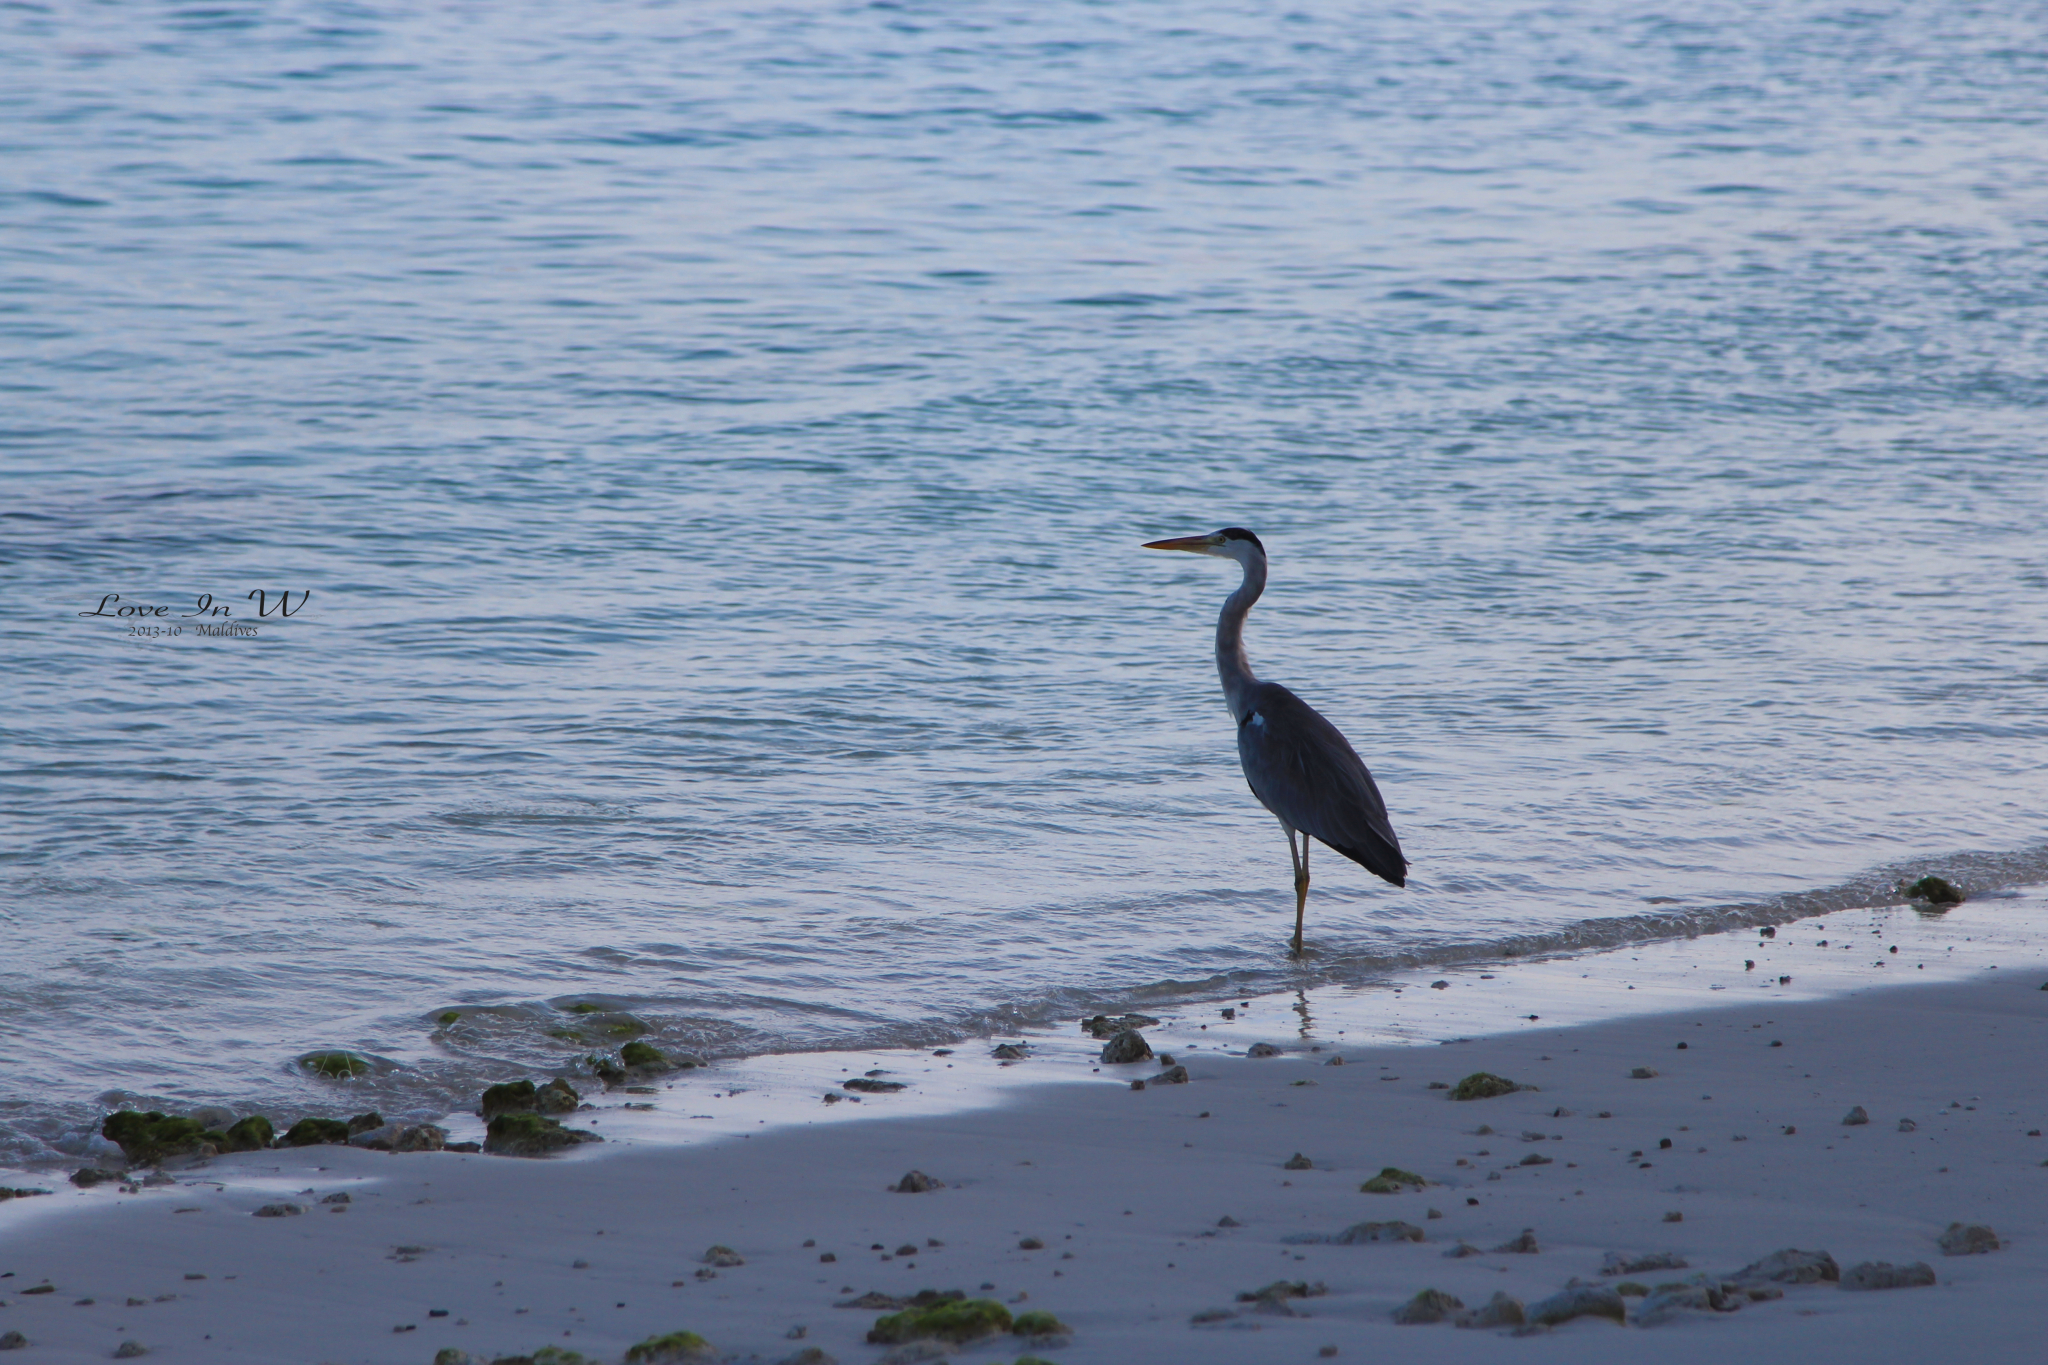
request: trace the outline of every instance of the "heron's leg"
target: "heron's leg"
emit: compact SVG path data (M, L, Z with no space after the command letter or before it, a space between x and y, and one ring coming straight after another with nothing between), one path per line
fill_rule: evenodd
M1309 885L1308 856L1309 837L1302 834L1300 852L1296 853L1295 830L1282 822L1288 838L1291 860L1295 874L1294 885L1297 901L1296 923L1292 950L1293 956L1300 957L1303 952L1303 927L1306 897Z

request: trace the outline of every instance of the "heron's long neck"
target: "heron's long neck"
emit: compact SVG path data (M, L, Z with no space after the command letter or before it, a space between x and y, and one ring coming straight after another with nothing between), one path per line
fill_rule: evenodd
M1243 627L1250 609L1264 591L1267 573L1264 557L1256 554L1244 561L1244 576L1239 588L1226 600L1219 617L1216 638L1217 665L1227 703L1234 717L1242 719L1247 702L1246 695L1257 680L1250 668L1243 644Z

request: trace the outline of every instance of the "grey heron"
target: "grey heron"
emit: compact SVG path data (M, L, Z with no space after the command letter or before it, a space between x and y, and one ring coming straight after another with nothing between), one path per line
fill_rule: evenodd
M1309 874L1308 849L1311 836L1396 886L1404 886L1407 864L1370 771L1335 725L1284 686L1259 680L1251 671L1243 645L1243 624L1267 581L1267 556L1255 533L1233 526L1211 534L1148 542L1144 548L1189 552L1233 560L1243 567L1243 580L1222 606L1216 633L1216 659L1226 703L1236 723L1238 753L1250 790L1286 831L1295 876L1296 912L1293 953L1300 957Z

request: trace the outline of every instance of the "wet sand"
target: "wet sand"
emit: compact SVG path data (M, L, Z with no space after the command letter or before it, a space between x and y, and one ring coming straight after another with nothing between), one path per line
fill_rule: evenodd
M1233 1021L1196 1010L1151 1033L1192 1080L1130 1089L1158 1063L1093 1069L1083 1038L1038 1040L1030 1059L996 1073L987 1042L878 1060L912 1090L823 1107L810 1125L700 1119L718 1135L686 1146L651 1139L735 1082L722 1068L677 1079L651 1114L624 1110L616 1092L575 1118L616 1140L541 1162L448 1153L395 1156L329 1146L224 1157L133 1195L105 1187L0 1203L0 1329L27 1337L26 1361L103 1360L130 1339L165 1361L427 1362L451 1345L486 1360L552 1345L611 1362L647 1336L687 1328L734 1358L778 1361L807 1346L865 1365L886 1351L863 1340L879 1313L832 1306L861 1294L955 1289L1054 1314L1074 1330L1057 1349L1002 1338L963 1349L962 1362L1011 1361L1027 1350L1067 1365L1384 1358L1559 1360L2030 1359L2047 1334L2048 1098L2048 963L2006 947L2002 962L1922 986L1872 942L1885 981L1803 1001L1733 989L1681 1009L1558 1026L1541 1019L1447 1043L1360 1046L1262 1001ZM1427 1287L1477 1306L1499 1291L1531 1304L1578 1281L1661 1283L1730 1273L1787 1246L1828 1252L1844 1271L1866 1260L1930 1265L1936 1285L1856 1294L1829 1284L1783 1286L1784 1296L1644 1327L1583 1318L1538 1334L1394 1324L1392 1311ZM1408 1221L1426 1241L1357 1245L1299 1243L1365 1221ZM1952 1222L1989 1224L2005 1245L1989 1255L1944 1256L1936 1240ZM1483 1070L1537 1088L1465 1103L1435 1088ZM1237 1299L1279 1279L1327 1286L1283 1315ZM1603 1277L1605 1257L1667 1252L1684 1268ZM891 1114L946 1086L948 1064L976 1104ZM1359 1185L1390 1165L1433 1182L1403 1194L1362 1193ZM1724 937L1671 949L1696 956L1754 950ZM945 1183L925 1194L890 1189L913 1168ZM735 1249L746 1264L713 1269L702 1258L714 1243ZM302 1215L257 1219L254 1209L286 1200ZM1495 1253L1530 1228L1539 1251ZM1279 1046L1278 1057L1243 1056L1253 1039ZM345 1191L345 1213L317 1201Z

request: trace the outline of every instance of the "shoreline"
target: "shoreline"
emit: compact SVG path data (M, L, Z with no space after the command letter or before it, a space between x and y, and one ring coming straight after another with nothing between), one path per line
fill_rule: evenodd
M596 1095L587 1119L614 1140L546 1161L315 1147L225 1156L129 1196L109 1187L0 1202L0 1332L22 1331L32 1360L104 1360L125 1339L169 1359L425 1363L447 1345L488 1360L552 1345L610 1362L642 1338L686 1328L735 1358L777 1361L812 1346L849 1365L883 1359L863 1338L879 1314L831 1306L861 1294L953 1289L1055 1314L1075 1331L1057 1351L1005 1338L966 1348L962 1365L1011 1360L1027 1349L1066 1365L1362 1356L1412 1343L1440 1355L1700 1359L1860 1353L1880 1360L1957 1345L2031 1351L2048 1318L2031 1293L2047 1263L2047 1102L2031 1093L2048 1041L2041 940L2011 900L1913 925L1834 922L1830 949L1779 939L1772 952L1804 962L1788 987L1685 981L1673 962L1536 961L1402 1000L1256 999L1233 1020L1181 1016L1146 1034L1190 1071L1191 1084L1129 1087L1161 1066L1104 1067L1081 1037L1032 1039L1029 1060L1005 1068L971 1044L950 1055L872 1054L912 1089L823 1107L815 1055L679 1078L651 1114ZM1689 1267L1636 1280L1728 1274L1785 1247L1830 1251L1843 1271L1864 1260L1931 1265L1935 1286L1864 1294L1798 1284L1738 1312L1681 1312L1654 1334L1583 1318L1521 1341L1496 1331L1393 1325L1391 1311L1427 1287L1479 1305L1498 1289L1529 1304L1598 1273L1607 1254L1678 1253ZM1423 1245L1327 1245L1284 1239L1337 1233L1362 1220L1403 1221L1424 1232ZM1461 1104L1432 1089L1482 1070L1542 1088ZM1951 1222L1990 1224L2006 1247L1990 1255L1942 1256L1936 1239ZM1944 950L1934 982L1865 963L1967 944L1967 968ZM1269 1312L1237 1299L1280 1279L1328 1290ZM1358 1186L1388 1165L1435 1182L1416 1192L1366 1195ZM1689 976L1726 974L1720 937L1692 942ZM1442 1043L1414 1041L1483 1013L1501 1022ZM889 1189L913 1168L946 1185L919 1195ZM712 1245L733 1247L744 1266L703 1265ZM1540 1252L1495 1254L1528 1227ZM803 1093L808 1121L768 1119ZM250 1217L275 1202L299 1202L302 1216ZM1255 1038L1283 1049L1270 1059L1239 1056ZM348 1192L345 1215L316 1201ZM1445 1258L1461 1240L1487 1254ZM1843 1126L1852 1105L1872 1122Z

